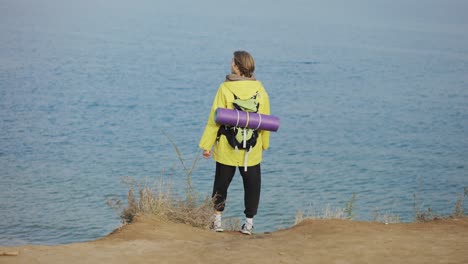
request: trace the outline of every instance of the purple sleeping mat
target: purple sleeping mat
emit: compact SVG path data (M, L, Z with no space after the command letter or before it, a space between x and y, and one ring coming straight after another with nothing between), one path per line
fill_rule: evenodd
M279 118L275 116L249 112L246 112L234 109L218 108L215 113L215 122L219 124L234 126L251 128L253 129L266 130L276 132L279 127Z

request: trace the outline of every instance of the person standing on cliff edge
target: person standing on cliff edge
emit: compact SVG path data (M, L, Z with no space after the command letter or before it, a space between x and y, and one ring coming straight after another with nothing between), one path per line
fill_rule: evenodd
M266 115L270 115L270 107L268 94L260 81L256 80L254 75L255 65L253 57L247 51L235 51L231 63L231 74L227 75L225 80L219 87L213 102L208 120L203 134L198 145L203 151L203 157L208 159L213 156L216 163L215 175L212 195L215 211L212 225L212 229L217 232L222 232L222 212L224 211L228 188L237 168L242 176L244 189L245 221L240 231L244 234L251 235L253 232L253 219L257 212L260 200L261 182L261 169L260 165L263 151L269 148L270 131L260 130L256 131L256 144L249 149L234 148L229 142L228 133L221 133L220 130L224 129L224 125L217 124L214 119L215 112L217 108L221 108L234 109L234 102L236 99L245 100L253 97L258 103L258 113Z

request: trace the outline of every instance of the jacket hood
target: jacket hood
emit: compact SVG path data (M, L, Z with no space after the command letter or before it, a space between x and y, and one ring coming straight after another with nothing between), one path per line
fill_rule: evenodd
M256 80L254 74L252 77L248 77L242 76L235 74L229 74L227 75L226 76L226 81L234 81L251 80Z
M226 80L224 84L231 92L241 99L245 100L253 96L256 92L260 92L263 88L261 82L256 80L255 77L249 78L244 77L237 75L230 74L226 76Z

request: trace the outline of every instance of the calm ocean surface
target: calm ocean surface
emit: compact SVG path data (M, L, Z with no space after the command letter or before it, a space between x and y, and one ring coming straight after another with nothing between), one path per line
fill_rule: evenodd
M184 160L189 164L201 153L197 148L215 92L229 70L232 51L239 49L250 50L257 63L256 75L263 83L270 95L273 114L280 117L281 125L278 133L272 133L271 148L264 154L262 199L255 224L257 232L271 231L292 225L297 210L320 211L328 205L342 208L356 192L354 212L358 220L372 220L376 212L400 215L403 221L413 221L415 194L420 197L421 207L449 215L454 209L456 200L468 185L468 19L465 14L468 6L464 1L362 1L352 6L336 2L321 4L311 1L291 0L286 4L240 1L238 6L230 6L210 0L197 2L197 7L189 1L137 1L131 4L124 1L47 1L0 0L0 245L39 244L57 244L91 240L104 236L120 225L118 214L105 204L109 197L125 198L129 187L121 180L127 176L152 183L163 177L171 181L174 193L184 193L185 179L182 167L173 148L163 133L169 134L181 150ZM200 159L192 177L195 188L203 196L211 194L214 171L214 161ZM238 173L230 188L226 216L243 217L243 192L241 178ZM468 211L466 196L463 210Z

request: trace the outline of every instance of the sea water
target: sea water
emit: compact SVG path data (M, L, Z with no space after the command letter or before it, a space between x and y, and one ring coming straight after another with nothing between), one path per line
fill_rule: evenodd
M270 95L272 113L281 119L280 131L271 134L271 148L265 152L262 164L262 195L254 226L259 233L292 226L298 211L320 215L325 208L344 208L355 194L352 214L356 220L372 221L378 213L399 216L402 221L414 221L415 209L449 215L468 185L468 20L464 14L468 5L462 1L369 1L324 3L297 0L280 3L238 1L235 6L211 1L138 1L48 1L0 0L0 245L39 244L57 244L91 240L104 236L120 225L119 215L105 203L110 197L125 201L129 186L123 182L128 177L155 187L163 177L174 193L183 195L187 178L171 140L177 145L185 165L189 167L199 157L190 180L201 198L211 194L215 162L202 159L197 145L204 128L216 90L229 72L232 52L238 49L250 50L256 61L256 75ZM241 177L237 174L229 190L226 217L243 218L243 193Z

